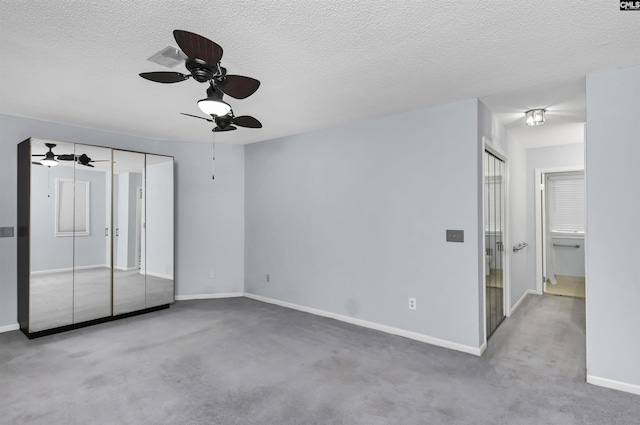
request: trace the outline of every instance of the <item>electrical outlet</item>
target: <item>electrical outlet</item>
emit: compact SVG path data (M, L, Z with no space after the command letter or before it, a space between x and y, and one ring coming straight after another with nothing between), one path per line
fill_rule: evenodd
M416 298L409 298L408 301L408 308L411 310L416 310Z
M266 274L266 282L269 283L270 281L270 274Z
M209 278L214 278L214 271L212 270L210 270L209 274Z

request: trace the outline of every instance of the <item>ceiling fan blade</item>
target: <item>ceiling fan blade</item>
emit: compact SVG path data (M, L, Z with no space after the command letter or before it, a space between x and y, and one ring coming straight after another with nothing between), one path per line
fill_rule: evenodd
M42 163L36 161L32 161L32 164L37 165L43 166L42 165L44 164L40 164Z
M43 154L32 154L31 156L33 157L37 156L41 156L43 157L47 155Z
M91 162L110 162L110 160L91 160Z
M174 37L181 50L190 58L195 58L200 59L212 66L216 65L222 57L223 53L223 48L216 43L200 35L186 31L180 30L173 30Z
M80 163L80 165L81 165L94 168L94 165L87 163L86 164Z
M248 97L254 93L260 86L260 81L249 77L237 75L228 75L215 85L226 94L237 99L243 99Z
M183 115L188 116L205 120L210 122L214 122L214 120L212 119L203 117L190 114L184 113L180 113Z
M221 132L232 131L237 129L237 127L233 126L229 126L225 128L224 129L219 127L215 127L213 130L215 132Z
M138 74L143 78L152 81L160 83L174 83L183 81L189 78L191 76L175 72L147 72Z
M236 117L232 120L233 124L234 124L241 127L252 128L262 128L262 125L260 121L259 121L255 118L251 116L239 116L237 117Z
M76 158L74 154L60 154L62 155L57 155L56 158L57 160L68 161L74 161Z

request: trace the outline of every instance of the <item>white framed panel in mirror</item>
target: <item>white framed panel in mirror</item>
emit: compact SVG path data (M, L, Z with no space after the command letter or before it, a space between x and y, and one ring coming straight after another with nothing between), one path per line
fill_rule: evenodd
M56 178L55 183L55 236L86 236L90 235L90 182L63 178Z

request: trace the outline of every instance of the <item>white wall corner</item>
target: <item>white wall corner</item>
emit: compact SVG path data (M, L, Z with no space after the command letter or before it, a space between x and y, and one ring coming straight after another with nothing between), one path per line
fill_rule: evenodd
M244 296L248 298L263 302L280 306L323 317L329 318L367 328L410 339L421 342L470 354L480 357L486 348L486 342L479 347L475 347L446 340L422 334L364 320L342 315L322 310L304 306L245 292Z
M525 291L518 301L511 307L509 312L508 317L510 317L522 303L528 295L532 294L533 295L538 295L537 290L533 289L527 289L529 290Z

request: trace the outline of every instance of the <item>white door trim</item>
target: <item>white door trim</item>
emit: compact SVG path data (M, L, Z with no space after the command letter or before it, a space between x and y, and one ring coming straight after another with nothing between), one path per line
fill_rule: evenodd
M542 182L543 176L549 173L571 172L584 171L584 166L563 166L565 167L534 168L535 175L534 179L535 187L534 191L535 195L535 229L536 255L535 259L536 263L536 293L540 295L544 294L543 273L544 268L543 247L543 227L542 223L543 217L543 211L545 206L544 197L544 186Z
M510 264L512 251L511 248L509 226L509 201L510 181L509 158L507 153L497 146L488 138L483 136L483 150L482 155L486 151L503 161L505 165L504 184L505 216L504 218L505 222L503 239L503 243L505 248L504 255L504 266L503 281L504 285L503 308L506 317L510 317L512 312L510 301ZM486 244L484 235L485 211L482 207L481 229L482 227L482 247L481 260L483 265L482 270L483 278L482 276L483 318L484 346L486 347L488 338L486 330L486 292L485 288L486 270L485 258L486 252ZM483 156L482 161L482 199L484 199L484 177L485 173Z

